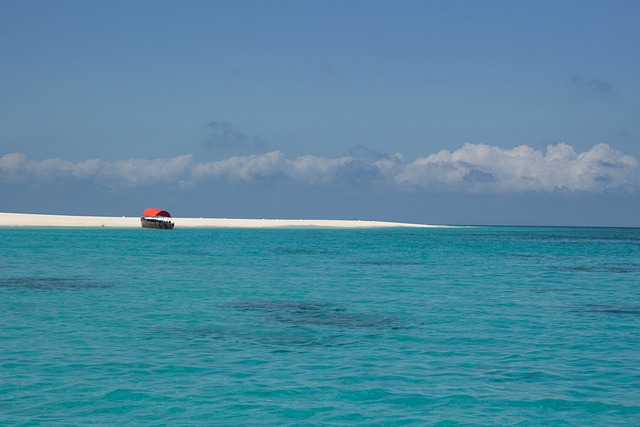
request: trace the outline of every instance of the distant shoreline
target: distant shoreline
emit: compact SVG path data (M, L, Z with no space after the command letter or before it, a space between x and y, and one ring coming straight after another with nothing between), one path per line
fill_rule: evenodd
M357 220L323 220L301 219L238 219L216 218L172 218L176 228L280 228L284 227L297 228L317 227L322 228L375 228L398 227L429 228L436 228L445 226L381 221ZM84 216L13 213L0 213L0 227L77 227L122 228L141 228L140 217Z

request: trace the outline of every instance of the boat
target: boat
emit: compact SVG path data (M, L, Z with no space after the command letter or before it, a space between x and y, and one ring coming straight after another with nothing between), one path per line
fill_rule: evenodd
M170 213L168 211L154 208L148 208L143 211L141 218L141 224L143 228L166 229L174 229L174 224L172 221Z

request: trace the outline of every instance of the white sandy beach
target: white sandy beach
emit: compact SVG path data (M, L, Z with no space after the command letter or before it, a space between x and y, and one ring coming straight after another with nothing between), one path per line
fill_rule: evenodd
M397 227L417 227L422 228L439 226L418 224L377 221L355 220L321 220L299 219L238 219L216 218L174 218L175 228L270 228L281 227L304 228L310 227L333 228L374 228ZM141 228L140 217L80 216L13 213L0 213L0 227L20 226L31 227L98 227L121 228Z

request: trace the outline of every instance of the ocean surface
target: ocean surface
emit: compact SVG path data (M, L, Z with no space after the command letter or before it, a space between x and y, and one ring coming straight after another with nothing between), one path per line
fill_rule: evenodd
M239 425L248 426L499 426L640 426L640 229L471 227L432 229L175 229L171 231L136 229L0 228L0 426L95 426L114 425L165 426Z

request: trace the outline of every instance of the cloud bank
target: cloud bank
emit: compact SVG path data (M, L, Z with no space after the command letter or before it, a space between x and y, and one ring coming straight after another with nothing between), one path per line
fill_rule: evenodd
M619 152L604 144L595 145L590 150L578 153L568 144L549 145L544 152L524 145L513 148L505 148L480 144L467 144L452 152L445 150L407 162L400 153L377 158L358 158L356 152L344 157L330 158L309 155L290 158L278 150L256 155L231 157L223 160L201 163L191 153L172 158L134 159L111 161L97 159L75 162L58 158L41 160L31 159L22 153L9 153L0 158L0 187L27 186L43 187L79 183L89 184L97 188L118 189L141 189L153 184L162 184L169 188L187 188L215 183L243 183L286 182L309 187L338 185L367 186L398 191L429 191L476 194L490 193L563 192L605 193L610 190L635 194L640 191L640 167L637 159Z

